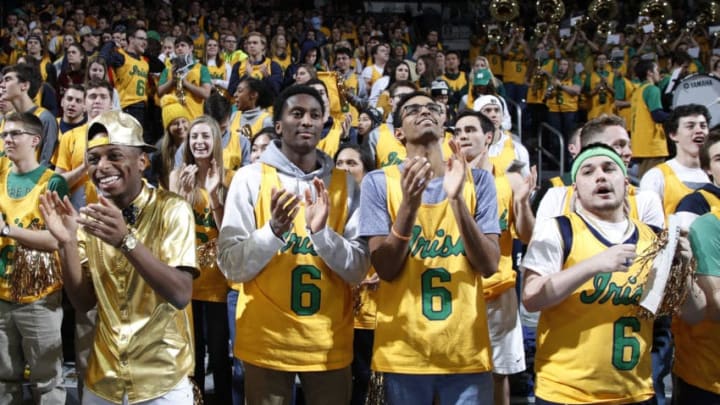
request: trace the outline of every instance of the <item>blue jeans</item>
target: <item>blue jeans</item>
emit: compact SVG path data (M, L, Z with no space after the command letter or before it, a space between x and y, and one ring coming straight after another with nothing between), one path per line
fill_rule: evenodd
M374 330L366 329L354 329L354 339L353 343L354 349L354 357L351 365L352 375L352 394L351 405L365 405L371 373L371 363L374 338Z
M435 397L439 399L440 404L493 405L493 383L491 371L483 373L436 375L416 375L389 373L384 373L384 380L386 401L387 405L400 405L411 404L415 405L432 404Z
M547 401L537 397L535 399L535 405L564 405L564 404L553 402ZM652 405L652 400L649 400L645 401L639 402L628 404L629 405Z
M671 372L673 353L673 342L671 330L671 318L667 316L656 318L654 323L653 336L653 342L651 354L652 362L653 385L656 395L653 404L662 405L666 405L665 386L663 379Z
M244 369L241 361L233 356L232 387L232 405L243 405L244 401ZM235 290L230 289L227 295L227 309L229 332L232 351L234 350L235 332L235 318L237 303L239 292Z
M672 400L673 405L697 404L710 405L720 405L720 394L710 392L689 384L680 378L678 377L674 379L673 395Z

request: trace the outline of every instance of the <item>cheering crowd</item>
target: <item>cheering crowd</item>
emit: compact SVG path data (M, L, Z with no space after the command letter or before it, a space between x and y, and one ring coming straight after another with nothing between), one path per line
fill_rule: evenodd
M45 2L3 8L0 48L0 404L20 404L29 394L37 404L65 404L62 363L74 360L82 404L348 404L510 404L511 376L526 375L523 389L539 404L720 404L717 338L720 328L720 140L705 100L673 107L673 92L690 73L720 81L720 52L706 12L683 16L704 21L674 31L650 17L607 33L576 17L588 10L573 8L556 29L537 30L527 15L523 24L478 20L463 49L445 48L431 16L353 14L339 6L281 12L261 4L238 5L164 2ZM654 315L639 305L650 292L664 294L666 304ZM537 144L546 126L561 134ZM654 286L663 272L671 273L667 285ZM214 390L205 390L205 374L212 374Z

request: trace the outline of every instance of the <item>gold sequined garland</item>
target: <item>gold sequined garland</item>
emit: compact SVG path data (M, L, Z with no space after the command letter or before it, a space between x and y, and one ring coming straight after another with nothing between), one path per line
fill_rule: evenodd
M687 297L689 290L688 275L695 277L696 262L694 258L688 264L683 265L681 261L674 261L670 269L661 304L658 308L657 313L653 314L642 306L638 306L638 316L642 319L651 319L662 316L671 316L677 313ZM632 277L639 278L643 269L647 268L652 269L653 262L657 258L668 243L668 233L665 229L658 237L655 243L647 248L635 261L638 265L638 272ZM645 280L640 284L644 287L648 279L646 276Z
M199 245L196 252L199 266L206 269L211 268L217 265L217 254L218 250L217 243L217 237L205 243Z
M61 267L56 252L44 251L33 249L17 244L13 256L13 270L9 276L9 281L12 299L17 302L23 298L37 296L50 287L62 282ZM28 229L41 230L36 226L32 226Z

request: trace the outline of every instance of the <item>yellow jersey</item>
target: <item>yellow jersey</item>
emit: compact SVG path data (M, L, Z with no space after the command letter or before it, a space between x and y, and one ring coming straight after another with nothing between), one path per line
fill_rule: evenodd
M512 256L513 240L511 229L514 223L513 198L512 188L507 177L503 174L498 174L497 168L494 168L496 192L498 207L498 217L501 233L499 238L500 252L500 259L497 272L490 277L483 278L483 291L485 300L488 301L496 298L509 289L513 288L515 285L517 274L513 269L513 260Z
M257 366L277 370L301 372L308 371L324 371L346 367L351 363L353 354L353 313L350 286L326 265L315 251L306 230L304 206L300 204L300 209L290 232L285 235L286 243L254 279L242 284L239 292L236 319L236 330L241 331L235 338L234 353L237 358ZM328 190L331 208L327 222L330 228L342 235L347 218L347 173L334 168ZM261 185L255 209L257 227L263 227L271 218L270 204L272 187L281 188L276 169L263 163Z
M652 344L653 321L637 318L638 305L650 267L641 268L637 260L627 272L600 273L584 283L563 301L541 312L538 325L535 364L537 377L536 396L547 401L562 403L599 403L616 404L640 402L655 396L652 381L650 348ZM556 218L564 241L565 260L562 272L606 249L612 245L576 213ZM639 221L631 220L634 231L626 243L635 244L637 255L641 254L656 241L655 232Z
M138 59L132 56L119 47L116 51L125 58L125 63L119 67L115 68L114 83L119 95L121 108L125 108L131 105L147 101L146 89L149 70L149 64L142 58Z
M217 266L217 248L218 228L213 216L208 193L204 188L199 188L199 197L193 207L197 251L196 255L200 272L200 276L193 280L192 295L193 300L212 302L226 302L227 292L227 281Z
M507 169L517 157L515 152L514 143L511 136L509 134L504 143L502 150L500 154L496 156L490 156L489 158L491 162L495 168L497 175L504 175Z
M503 80L505 83L518 84L524 84L526 79L528 65L528 61L525 52L525 47L522 45L516 45L505 57L503 60Z
M593 119L603 114L614 115L614 98L612 93L608 89L600 90L599 92L589 98L588 120ZM614 81L614 73L602 72L593 72L586 78L586 87L588 92L592 91L600 84L601 80L600 75L603 75L607 88L612 88Z
M410 374L443 374L490 372L492 366L485 301L483 297L483 278L474 271L466 257L458 226L448 200L446 199L436 204L422 204L418 211L409 242L407 258L399 275L391 282L381 281L377 293L377 313L372 368L377 371ZM401 173L397 164L384 168L387 192L387 207L391 222L394 222L403 197L400 182ZM462 191L470 212L475 212L476 198L472 177L469 171Z
M633 146L633 156L638 158L661 157L665 157L669 155L664 130L662 125L654 121L644 98L644 94L650 86L657 87L650 83L645 83L633 91L631 102L631 119L630 128L631 142Z
M663 162L655 167L660 170L664 179L663 202L663 206L665 214L665 220L667 221L670 214L673 214L681 199L694 191L694 190L684 184L677 176L671 167L665 162Z

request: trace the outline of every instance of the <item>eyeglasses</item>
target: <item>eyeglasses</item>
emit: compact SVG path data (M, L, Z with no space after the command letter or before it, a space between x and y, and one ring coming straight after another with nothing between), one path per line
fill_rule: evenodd
M146 37L140 37L134 36L135 39L142 41L147 41L148 38Z
M426 104L411 104L403 106L402 111L402 118L419 114L423 107L427 109L431 113L437 116L443 115L444 111L442 106L438 104L434 103L430 103Z
M0 139L4 139L9 136L10 138L14 140L18 136L26 134L27 135L31 135L35 136L36 134L32 132L21 130L10 130L12 131L8 131L0 132Z

